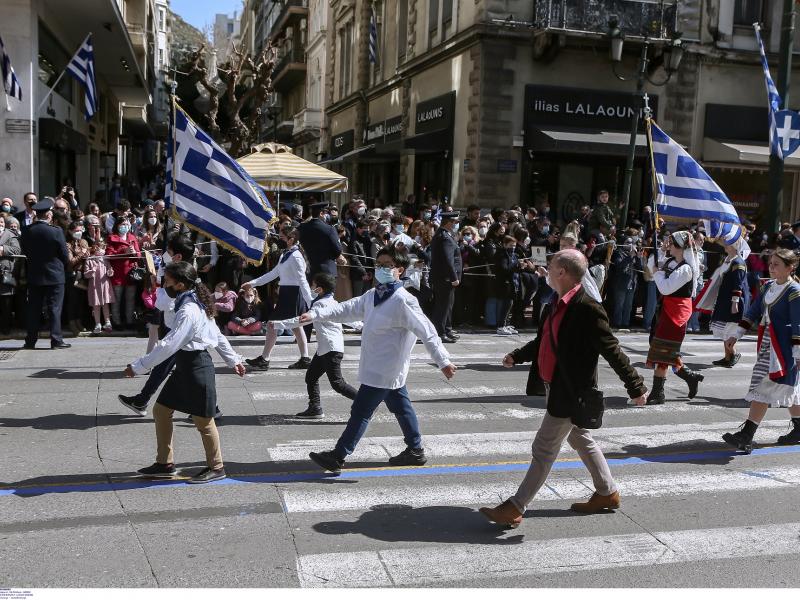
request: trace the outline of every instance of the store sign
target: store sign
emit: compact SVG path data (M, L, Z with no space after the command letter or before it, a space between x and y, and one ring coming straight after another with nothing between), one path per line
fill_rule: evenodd
M5 129L7 133L17 133L30 134L33 126L33 134L36 134L36 124L28 119L5 119Z
M403 130L402 125L402 116L398 116L385 121L384 130L384 142L389 142L401 139Z
M563 126L605 131L623 131L630 130L631 120L637 110L641 111L639 105L641 101L635 94L588 89L535 85L527 85L525 91L525 117L526 129L539 129L543 126ZM654 115L658 113L658 96L649 95L649 103Z
M331 140L330 157L337 157L353 150L354 148L354 130L351 129L344 132L334 135Z
M453 123L455 100L455 91L420 103L416 106L415 118L415 135L423 133L445 129L452 127Z

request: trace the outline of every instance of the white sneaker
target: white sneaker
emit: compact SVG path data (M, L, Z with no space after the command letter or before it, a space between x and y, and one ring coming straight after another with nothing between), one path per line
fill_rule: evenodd
M92 333L95 334L100 334L102 330L102 326L98 323L97 323L94 328Z
M518 330L512 326L510 326L510 325L504 328L512 335L518 335Z
M505 336L512 335L512 333L508 331L509 330L505 327L501 327L503 328L499 328L496 330L496 334L499 335Z

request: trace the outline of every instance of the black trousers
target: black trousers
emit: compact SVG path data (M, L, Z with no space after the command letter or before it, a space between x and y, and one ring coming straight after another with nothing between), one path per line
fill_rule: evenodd
M319 381L323 374L327 374L331 387L338 393L352 400L356 397L357 390L348 384L343 377L341 370L341 362L344 354L340 352L329 352L323 355L315 354L308 369L306 371L305 380L307 387L310 404L320 405L320 392Z
M443 336L448 332L452 330L452 313L454 301L455 289L450 282L433 282L433 307L431 320L439 336Z
M50 335L51 343L59 343L63 342L61 327L61 315L64 297L64 284L39 286L33 285L28 285L28 312L27 333L25 343L29 345L34 345L37 339L41 321L42 308L46 305L50 327Z

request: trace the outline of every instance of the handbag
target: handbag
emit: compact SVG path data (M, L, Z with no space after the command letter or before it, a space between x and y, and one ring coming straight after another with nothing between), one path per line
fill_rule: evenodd
M577 394L577 403L571 412L570 419L574 426L584 429L601 429L603 416L605 408L603 391L590 387ZM554 354L556 354L556 350L554 333L552 327L552 309L551 312L547 317L547 321L550 335L549 336L550 345ZM572 385L568 378L562 377L565 384L570 393L573 393Z
M88 290L88 281L85 279L83 269L82 269L74 273L74 284L73 282L74 287L83 290Z
M145 275L147 272L145 268L141 267L135 267L130 270L128 274L128 278L131 283L136 284L144 280Z
M0 273L0 284L11 287L16 287L17 282L10 270L4 268Z

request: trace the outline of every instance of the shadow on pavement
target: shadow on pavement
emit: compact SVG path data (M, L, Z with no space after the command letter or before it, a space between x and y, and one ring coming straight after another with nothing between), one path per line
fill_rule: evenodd
M449 506L437 506L414 508L407 505L387 504L372 506L355 521L330 521L318 523L312 526L316 532L329 535L359 534L377 540L392 542L414 542L459 543L501 545L513 545L522 543L524 535L505 537L506 529L490 523L482 515L472 508Z
M57 368L52 368L35 372L28 376L29 378L46 379L71 380L118 379L124 379L126 377L122 370L96 371L81 371ZM215 367L215 373L219 375L226 374L236 374L230 367Z
M482 372L505 371L509 372L520 371L527 371L530 369L530 365L526 364L516 365L510 369L505 367L500 364L474 363L470 363L458 367L459 370L469 370Z
M644 462L676 464L723 465L729 464L739 453L723 442L718 443L698 438L698 439L658 446L646 446L639 444L634 444L622 446L623 453L607 453L606 458L611 459L636 457Z

